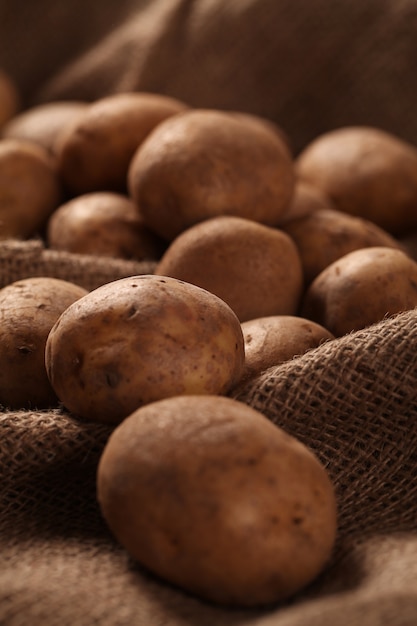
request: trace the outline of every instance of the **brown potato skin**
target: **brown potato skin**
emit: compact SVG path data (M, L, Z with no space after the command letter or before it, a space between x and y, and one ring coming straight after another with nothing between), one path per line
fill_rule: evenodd
M195 284L214 293L225 301L235 312L241 322L257 317L279 314L293 314L297 311L302 294L303 280L301 262L295 245L289 236L280 230L247 219L231 216L221 216L206 220L183 231L168 247L155 268L155 274L170 276Z
M73 123L82 112L89 106L86 102L69 100L44 103L22 111L14 116L4 126L2 130L2 137L31 141L41 146L52 154L55 154L55 146L57 141L57 137L65 130L67 126Z
M142 213L150 228L170 242L185 229L203 220L222 215L230 215L249 219L269 225L275 225L286 209L293 193L295 179L293 162L283 138L264 123L258 123L232 113L207 109L188 111L167 120L158 126L139 147L132 159L128 174L128 189L131 196L141 208Z
M241 324L245 343L245 366L241 382L245 382L271 367L293 358L319 346L322 342L334 339L333 335L326 328L310 320L296 316L279 315L253 319Z
M337 337L366 327L396 313L412 309L417 306L417 263L401 250L384 247L373 247L353 251L333 263L320 273L307 289L301 309L301 315L322 325Z
M44 149L30 142L14 139L2 139L0 143L0 240L10 238L24 239L39 233L43 228L48 217L59 204L62 192L60 182L53 161Z
M224 393L241 378L244 362L244 342L239 320L228 305L214 295L197 287L172 278L149 275L140 275L114 281L95 290L66 310L49 334L45 355L48 376L57 395L70 412L88 420L109 423L118 423L139 406L168 396L185 394Z
M330 197L335 209L372 221L386 231L396 236L404 234L417 226L417 147L391 134L376 128L365 126L348 126L320 135L305 148L296 159L296 169L298 178L315 185Z
M288 223L296 219L303 218L315 211L325 209L325 210L334 208L328 196L315 186L298 179L295 185L294 194L286 211L280 220L278 226L281 228Z
M206 600L231 606L257 606L286 599L313 580L326 564L334 544L336 531L336 505L333 487L325 469L311 451L249 406L226 397L202 396L183 396L153 403L134 412L112 433L99 463L97 478L98 501L105 519L117 539L135 559L162 578Z
M20 106L20 96L17 85L9 74L3 70L0 69L0 131L5 124L18 113Z
M151 231L145 225L136 206L131 199L120 193L103 191L84 194L71 199L58 207L49 218L46 230L46 240L49 247L53 249L67 251L72 253L140 260L158 260L165 248L165 243Z
M167 118L189 108L185 104L176 99L161 95L142 92L129 92L109 95L93 102L83 114L61 136L56 146L60 175L67 189L75 196L92 191L107 190L125 192L128 166L135 151L154 127Z
M50 330L62 312L75 301L85 295L87 291L81 287L66 281L49 277L33 277L14 282L0 290L0 404L13 409L30 408L45 408L58 405L58 399L50 384L45 367L44 354L47 337Z
M354 216L332 209L318 209L308 215L295 219L281 226L282 230L288 234L294 241L299 252L303 268L304 278L306 286L329 265L341 257L356 249L380 246L404 249L399 241L374 223L359 217Z

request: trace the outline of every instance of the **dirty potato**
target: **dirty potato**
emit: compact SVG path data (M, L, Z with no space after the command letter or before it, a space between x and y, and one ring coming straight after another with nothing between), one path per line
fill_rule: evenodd
M294 357L303 354L309 350L319 346L323 342L333 339L333 335L321 325L304 318L296 316L279 315L253 319L242 323L242 328L245 345L245 366L241 381L245 381L258 375L270 367L277 365Z
M50 332L46 347L46 368L53 388L64 405L74 414L92 421L118 423L139 406L166 397L183 394L226 393L240 378L244 362L244 342L239 320L229 306L218 297L196 286L171 278L149 275L140 275L117 280L99 287L67 309Z
M322 325L336 336L342 336L351 331L362 329L387 317L417 307L417 263L401 250L385 247L372 247L353 251L342 257L323 270L310 285L306 292L301 309L301 315Z
M129 259L142 260L158 260L165 248L165 243L145 225L136 206L131 199L120 193L103 191L84 194L71 199L58 207L49 218L46 229L46 241L48 246L53 249L67 251L73 253Z
M135 151L152 129L167 118L187 108L185 104L176 99L157 94L138 92L128 92L109 95L99 99L90 104L86 111L61 135L56 146L60 174L68 190L74 195L100 190L125 191L128 166Z
M381 129L365 126L346 126L320 135L307 146L296 159L296 169L299 179L315 185L330 197L335 209L370 220L391 234L398 236L405 234L417 226L417 147Z
M46 372L44 355L46 342L50 330L62 312L75 301L85 295L87 291L81 287L66 281L49 277L32 277L14 282L2 288L0 294L0 404L14 409L27 408L44 408L56 405L59 401L51 386Z
M98 500L104 517L116 538L137 561L162 578L206 600L231 606L256 606L287 599L313 580L325 566L334 545L337 524L336 503L333 486L324 466L306 446L276 426L260 413L245 404L225 397L207 396L181 396L154 402L133 412L111 435L100 460L97 478Z
M287 234L276 228L264 225L251 220L232 216L221 216L203 221L188 228L175 238L165 251L155 269L156 274L171 276L197 285L212 292L227 302L242 322L252 318L278 314L293 314L297 311L302 293L303 280L301 262L295 244Z
M269 225L275 225L286 210L293 193L295 179L293 161L284 140L265 123L255 123L252 118L216 110L200 109L188 111L166 120L157 127L138 148L133 157L128 171L128 191L140 207L145 220L149 227L170 242L185 229L206 219L223 215L228 215L245 218Z
M288 234L296 244L301 259L306 287L310 284L314 278L330 264L351 251L362 248L380 246L402 249L400 242L395 238L371 221L332 209L317 209L309 214L287 222L281 226L282 230Z
M58 205L61 198L61 185L53 162L47 151L41 147L30 142L14 139L2 139L0 143L0 240L10 238L24 239L37 234L42 230L49 216Z

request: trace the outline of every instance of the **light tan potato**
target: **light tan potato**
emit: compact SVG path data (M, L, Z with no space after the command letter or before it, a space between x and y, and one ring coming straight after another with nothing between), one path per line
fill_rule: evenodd
M4 126L2 130L2 138L9 138L20 139L33 142L40 145L52 154L55 154L55 145L58 137L68 125L72 124L77 117L87 108L88 104L80 101L57 101L38 105L22 111L9 120Z
M323 342L335 338L326 328L310 320L301 317L280 315L253 319L241 324L245 345L245 366L241 381L245 381L258 375L267 369L305 353L309 350L319 346Z
M0 239L15 238L24 239L39 233L43 228L47 219L54 209L58 206L61 199L61 188L59 179L52 160L48 153L41 147L26 141L14 139L2 139L0 143Z
M138 147L153 128L167 118L187 109L186 105L179 100L162 95L140 92L133 93L128 92L110 95L95 101L87 109L60 137L56 145L60 174L66 186L73 195L78 195L92 191L107 190L125 192L127 171L131 158Z
M231 606L256 606L287 599L313 580L325 566L334 545L337 522L334 489L325 468L310 450L249 406L229 398L210 396L182 396L155 402L134 412L112 433L99 462L97 481L98 500L105 519L117 539L136 560L162 578L206 600Z
M155 269L155 274L170 276L195 284L217 295L230 305L241 322L257 317L279 314L293 314L297 311L302 293L303 278L300 259L295 245L288 235L277 229L247 219L231 216L221 216L206 220L189 228L176 237L165 251Z
M372 247L354 251L340 258L320 273L307 289L301 309L301 315L322 325L337 337L366 327L396 313L412 309L417 306L417 263L401 250L384 247Z
M128 174L128 189L131 196L138 204L149 227L170 242L185 229L206 219L223 215L230 215L249 219L269 225L275 225L288 206L294 190L294 168L287 147L281 137L264 123L255 123L235 114L216 110L198 109L185 112L161 123L139 147L132 159Z
M44 355L46 342L49 332L61 313L72 303L88 292L79 286L66 281L49 277L33 277L14 282L0 289L0 404L14 409L27 408L45 408L58 405L58 399L50 384L45 367Z
M0 69L0 129L14 116L18 113L20 106L20 97L17 86L11 76L5 71Z
M313 185L297 180L296 183L293 196L286 211L280 220L278 226L282 228L285 225L290 221L304 217L317 210L328 209L333 209L333 206L330 200L323 192Z
M290 221L280 227L294 240L301 258L306 286L330 264L346 254L359 248L382 246L403 249L399 241L374 223L368 220L331 209L317 209L308 215Z
M299 179L314 184L330 197L335 209L370 220L388 232L397 236L406 233L417 226L417 148L395 136L380 129L364 126L348 126L320 135L303 150L296 160L296 168Z
M196 286L170 278L151 275L141 275L117 280L98 288L66 310L49 334L45 356L47 371L53 388L64 405L74 414L92 421L118 423L139 406L169 396L187 394L224 394L241 378L244 362L244 342L239 320L227 304L212 294Z
M63 250L74 253L130 259L143 260L158 260L165 248L164 242L151 231L145 225L135 204L131 199L124 195L114 192L103 192L83 194L71 199L58 207L49 218L46 230L46 240L49 247L58 250Z

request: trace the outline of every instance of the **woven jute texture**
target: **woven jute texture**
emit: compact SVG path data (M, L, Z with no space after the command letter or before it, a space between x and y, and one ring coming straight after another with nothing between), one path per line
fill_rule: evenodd
M18 78L26 103L65 98L93 99L112 92L136 89L160 92L183 99L192 106L238 109L263 115L281 124L293 141L295 151L323 130L344 124L356 123L377 125L417 142L417 88L415 78L417 67L417 5L416 0L269 0L122 0L74 0L57 3L45 0L30 3L25 0L0 0L0 63Z
M313 449L328 469L336 488L339 511L339 532L332 560L314 583L287 604L257 611L230 610L206 604L152 577L135 564L109 534L96 502L95 479L98 459L112 429L107 426L78 421L63 410L3 413L0 417L1 444L0 449L0 623L10 625L43 624L164 625L275 626L355 624L412 626L417 617L417 527L417 412L416 389L417 309L364 330L328 343L304 355L264 373L258 379L234 391L233 396L259 410Z
M0 288L12 282L36 276L48 276L69 281L91 290L113 280L134 275L153 273L156 262L150 261L131 261L122 259L97 257L88 255L81 255L48 249L40 239L31 241L8 240L0 242Z

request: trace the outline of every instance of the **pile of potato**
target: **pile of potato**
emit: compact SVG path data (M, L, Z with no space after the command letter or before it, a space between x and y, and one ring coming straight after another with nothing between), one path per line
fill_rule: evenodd
M74 417L115 426L97 469L97 494L103 515L118 540L139 561L165 579L205 599L224 604L250 606L285 600L311 582L327 564L337 535L336 496L326 469L311 451L249 407L227 397L233 389L263 371L327 342L417 305L417 264L407 238L417 227L417 148L381 130L368 127L340 128L320 136L300 154L292 155L290 138L276 124L247 113L192 108L171 97L145 93L120 93L92 102L53 102L19 112L17 93L10 80L0 76L0 239L41 237L48 248L79 254L155 261L155 273L116 280L90 292L72 284L47 277L27 278L0 290L0 403L6 408L46 408L60 404Z

